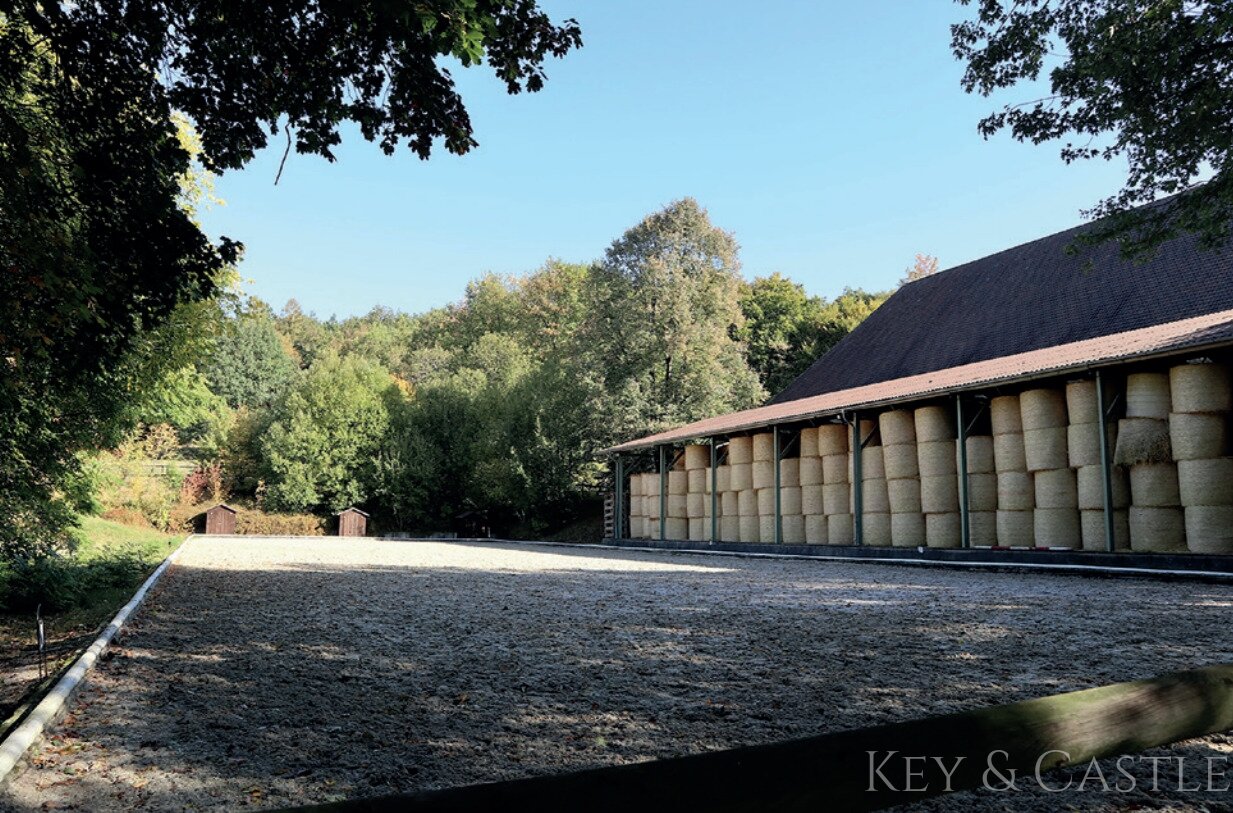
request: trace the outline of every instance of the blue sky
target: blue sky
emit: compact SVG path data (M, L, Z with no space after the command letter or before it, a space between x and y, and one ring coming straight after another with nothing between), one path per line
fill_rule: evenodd
M975 124L996 102L961 92L961 67L950 54L948 25L971 11L945 0L739 3L695 0L542 3L556 19L574 16L582 25L585 48L549 65L549 81L541 93L510 97L485 67L456 72L475 125L479 148L460 158L441 151L423 163L406 149L389 158L348 129L337 163L292 154L278 186L273 185L282 144L218 181L217 192L228 203L205 214L206 230L245 241L248 253L241 269L251 291L279 308L290 297L320 316L361 314L378 305L414 312L458 300L467 281L485 272L525 274L550 257L589 262L641 217L684 195L698 198L716 224L736 234L746 277L783 272L816 294L831 297L847 286L875 289L892 287L918 251L936 255L946 268L1076 224L1082 210L1121 186L1123 163L1062 164L1053 145L1025 146L1003 135L985 142ZM1026 88L1007 98L1029 99Z

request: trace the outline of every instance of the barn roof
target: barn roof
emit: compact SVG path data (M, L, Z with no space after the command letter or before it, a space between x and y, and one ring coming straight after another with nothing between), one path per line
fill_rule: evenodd
M1203 251L1192 236L1183 236L1163 244L1153 256L1138 262L1124 260L1112 242L1072 250L1087 225L1061 232L905 285L766 406L715 417L619 445L607 451L622 451L741 431L974 388L1026 380L1152 356L1233 343L1233 246Z

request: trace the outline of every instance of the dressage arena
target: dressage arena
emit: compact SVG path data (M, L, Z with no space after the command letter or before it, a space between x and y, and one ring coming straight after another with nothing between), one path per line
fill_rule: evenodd
M1233 660L1233 586L810 561L667 554L535 545L323 539L217 539L194 537L86 682L69 711L0 791L4 809L164 810L274 807L520 777L767 742L1045 695ZM1028 794L991 799L967 794L927 803L930 809L1053 809L1077 800ZM1133 802L1165 810L1140 796L1107 798L1086 795L1083 810ZM1228 738L1216 736L1188 744L1191 753L1229 753Z

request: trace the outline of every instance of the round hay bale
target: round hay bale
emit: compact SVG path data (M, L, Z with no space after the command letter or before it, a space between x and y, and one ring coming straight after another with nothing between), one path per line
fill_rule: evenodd
M823 496L824 486L820 485L801 486L801 505L802 513L806 515L822 515L825 513Z
M993 435L1021 434L1023 429L1020 405L1020 400L1018 396L1000 396L993 398L990 402L990 415Z
M805 527L805 540L806 544L813 544L824 545L828 543L828 521L827 517L820 515L808 515L804 517Z
M937 476L925 476L920 479L921 487L921 508L924 513L946 513L958 510L958 486L957 477L952 474Z
M820 457L818 450L817 440L818 436L818 429L814 427L809 427L800 430L799 437L799 455L801 458L812 457Z
M776 543L776 518L772 515L770 516L764 515L760 517L759 528L759 533L760 541L764 543Z
M880 439L878 435L878 428L877 421L872 419L862 419L859 423L859 436L861 439L861 445L865 447L877 446L881 445Z
M686 513L689 519L696 519L704 516L704 505L709 505L709 500L704 494L695 494L691 493L686 497L687 505Z
M1064 391L1053 388L1039 388L1026 391L1020 394L1021 423L1025 433L1034 430L1063 427L1067 425L1066 404Z
M825 424L817 428L817 455L824 458L830 455L848 455L848 441L849 427L843 424Z
M753 485L752 463L733 464L730 468L730 488L734 491L742 491L752 489Z
M998 506L998 479L996 474L990 473L968 474L968 503L970 512L976 512L995 511Z
M730 438L728 445L728 457L727 459L729 464L748 464L752 462L752 438L748 436Z
M992 436L972 436L967 438L965 443L967 462L967 472L972 473L992 473L996 472L994 449L994 440Z
M1137 552L1167 552L1184 550L1186 546L1183 509L1175 507L1155 507L1131 506L1128 514L1131 549Z
M1076 470L1078 503L1078 507L1083 510L1104 510L1104 492L1103 475L1101 466L1085 466ZM1128 480L1124 469L1114 468L1110 470L1113 501L1113 507L1120 509L1128 507L1130 500Z
M661 503L659 495L643 497L646 509L643 513L650 518L657 521L660 517Z
M743 517L750 516L757 516L759 513L758 498L758 492L751 489L738 491L738 514Z
M740 529L741 523L740 516L723 516L720 521L720 538L722 541L735 542L740 542Z
M861 449L862 479L868 480L885 479L885 470L883 452L883 447L875 446Z
M891 517L890 512L866 512L862 517L863 535L862 544L873 547L890 547L892 542Z
M642 479L640 475L636 474L630 476L629 481L629 495L632 497L638 497L642 496Z
M995 464L997 473L1008 472L1026 472L1026 458L1022 433L1006 433L993 436Z
M763 489L775 487L775 465L773 461L765 460L756 460L751 465L752 484L754 489Z
M774 460L774 434L771 432L763 432L752 436L753 461L770 461Z
M712 494L702 495L702 518L710 518L712 514Z
M686 519L689 517L688 508L688 499L687 495L679 494L668 494L667 505L668 517L676 519Z
M961 516L958 512L929 514L925 515L926 545L931 548L956 548L961 546L962 539L961 522Z
M1130 418L1149 418L1166 420L1171 408L1171 399L1168 373L1160 372L1145 372L1128 374L1126 389L1126 415Z
M790 515L781 517L781 526L782 542L785 544L806 544L806 530L805 526L806 522L805 517L800 515Z
M969 515L969 524L970 544L974 547L989 547L997 544L996 511L971 511Z
M1040 547L1059 548L1080 548L1082 541L1079 512L1076 508L1038 508L1033 511L1033 521L1035 544Z
M1165 463L1133 466L1129 469L1132 505L1140 507L1175 507L1181 505L1177 464Z
M1035 473L1034 480L1035 505L1037 509L1078 509L1077 482L1075 471L1068 469L1043 470Z
M1189 506L1184 509L1184 516L1187 546L1190 552L1212 554L1233 553L1233 506L1223 505L1221 506Z
M791 486L785 487L781 490L781 514L784 516L795 515L803 515L803 492L802 487Z
M891 512L898 514L921 513L921 490L920 481L915 478L887 480L888 501Z
M1099 407L1095 382L1092 378L1087 380L1073 381L1066 384L1065 393L1066 410L1071 424L1076 425L1092 423L1097 423L1099 419Z
M1224 456L1229 450L1228 436L1229 416L1225 413L1171 413L1169 419L1169 435L1173 460L1207 459Z
M1081 510L1080 519L1083 549L1091 551L1106 551L1105 522L1103 510ZM1123 510L1114 511L1114 538L1115 550L1128 550L1130 545L1129 538L1129 525L1127 511Z
M683 495L687 494L689 490L687 473L682 470L673 470L668 473L668 493L671 495Z
M895 409L880 414L878 418L879 428L882 443L886 446L912 444L916 443L915 419L912 411L905 409Z
M720 493L720 511L721 517L740 516L739 503L739 492L735 491L725 491Z
M828 483L823 486L823 495L824 513L828 515L850 514L849 501L849 485L845 483Z
M883 479L865 480L862 484L862 505L865 513L890 513L890 508L887 481Z
M1233 409L1233 388L1228 367L1218 363L1179 364L1169 371L1172 411L1184 413L1225 412Z
M917 408L914 415L916 440L920 443L953 440L956 436L956 424L949 409L939 404Z
M774 515L774 505L775 493L774 489L760 489L756 491L757 499L757 514L764 516Z
M739 541L743 543L756 543L761 541L761 536L760 532L761 524L761 518L755 515L751 516L742 515L739 519Z
M689 541L706 541L709 539L710 523L701 518L692 518L688 520Z
M1028 511L1035 507L1035 498L1034 477L1027 472L998 472L997 477L997 505L999 510L1018 511Z
M956 441L929 441L918 443L917 448L917 453L920 476L925 477L934 477L946 475L954 476L957 472L956 455Z
M847 453L822 456L823 476L823 482L827 484L847 483L849 462Z
M689 520L685 518L670 517L665 524L665 534L664 539L678 541L687 541L689 537Z
M854 520L852 515L839 513L827 515L827 545L854 545Z
M1167 420L1152 418L1136 417L1123 419L1118 422L1117 438L1114 455L1114 464L1128 466L1144 464L1166 463L1172 460L1169 426Z
M818 457L801 457L798 464L799 478L800 486L819 485L823 482L823 470L822 459Z
M780 482L781 486L798 486L801 484L800 479L800 462L799 458L788 458L780 461Z
M1089 423L1087 424L1071 424L1067 429L1067 442L1069 466L1073 468L1092 465L1099 465L1101 461L1100 438L1100 424ZM1108 448L1112 451L1116 446L1116 424L1107 424L1106 429Z
M1023 434L1026 466L1029 472L1068 467L1067 436L1066 426L1059 427L1026 429Z
M917 456L917 447L913 444L894 444L881 447L885 473L888 480L895 479L914 478L920 474Z
M996 529L997 545L1004 547L1032 547L1034 543L1034 510L1003 510L999 509L996 513Z
M687 492L690 494L702 494L709 491L710 475L709 469L693 469L687 471Z
M684 463L686 471L695 470L710 468L710 446L706 444L691 444L684 447Z
M1176 464L1179 489L1180 502L1184 507L1201 506L1209 507L1233 505L1233 458L1223 457L1204 460L1190 460L1180 461Z
M920 547L926 544L925 520L924 515L918 512L900 512L891 514L891 531L892 545L896 547Z

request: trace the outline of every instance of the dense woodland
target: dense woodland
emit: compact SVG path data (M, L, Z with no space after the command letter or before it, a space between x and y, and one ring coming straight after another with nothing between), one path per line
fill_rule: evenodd
M793 378L876 307L886 296L850 290L833 301L807 295L801 286L777 274L744 281L734 236L715 226L695 200L683 198L636 224L590 265L551 260L524 277L485 276L470 282L460 302L414 315L377 308L363 317L321 320L291 301L277 309L230 286L204 308L197 302L178 357L184 361L138 392L131 431L116 450L94 458L86 468L96 480L84 490L103 497L93 509L158 526L183 522L185 506L223 498L269 513L327 515L351 504L367 508L383 530L449 531L465 513L497 531L548 532L588 513L594 515L606 468L595 452L616 441L720 412L757 405ZM180 488L132 487L152 458L189 457L199 465Z

